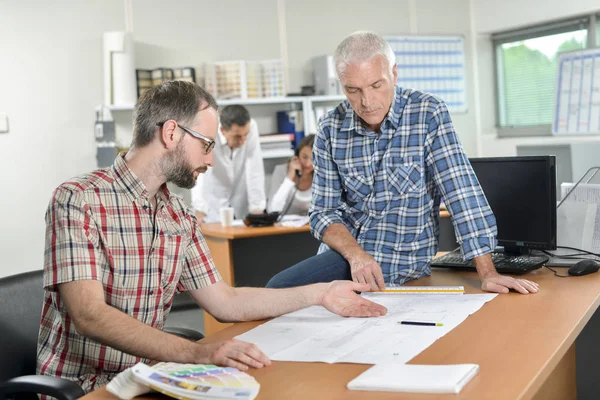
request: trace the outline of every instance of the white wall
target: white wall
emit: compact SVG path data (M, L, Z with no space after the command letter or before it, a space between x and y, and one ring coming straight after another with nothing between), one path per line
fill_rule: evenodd
M593 12L600 9L600 5L597 0L578 0L574 1L556 0L506 0L502 1L492 0L475 0L473 3L476 22L475 27L478 32L483 33L497 32L537 24L541 22L556 20Z
M102 97L102 80L101 36L103 31L123 29L122 2L117 0L88 2L61 0L49 2L37 1L3 0L0 6L0 113L8 113L11 133L0 135L0 276L42 268L44 241L44 213L52 191L61 181L95 167L95 146L92 132L95 106Z
M3 228L0 234L0 276L41 268L43 260L45 210L54 188L69 177L95 169L96 164L93 134L94 108L103 102L102 32L125 29L124 0L98 0L94 1L58 0L47 2L28 0L1 0L0 8L0 113L8 113L11 133L0 135L0 219ZM281 57L277 0L180 0L167 2L163 0L133 0L133 25L137 68L173 67L185 65L198 66L205 62L236 59L257 60ZM373 30L385 35L414 33L419 34L462 34L466 37L468 74L473 54L470 44L469 0L373 0L368 4L362 0L286 0L284 17L290 74L290 89L294 91L313 82L309 65L312 57L331 53L344 36L358 29ZM458 132L468 153L475 152L476 131L474 125L476 106L469 86L469 113L452 115ZM120 126L131 127L131 112L114 115Z

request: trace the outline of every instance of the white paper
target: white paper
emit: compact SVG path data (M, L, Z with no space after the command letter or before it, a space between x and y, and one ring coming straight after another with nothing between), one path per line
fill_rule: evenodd
M351 390L365 390L422 393L459 393L462 389L477 373L480 367L476 364L431 365L391 364L378 364L369 369L348 383L347 387Z
M305 225L309 223L309 217L305 215L297 215L293 214L291 215L284 215L281 220L281 223L280 221L281 226L292 227L300 227Z
M346 318L338 316L319 306L314 306L278 317L237 337L240 340L254 343L273 360L337 363L342 362L371 364L388 363L405 363L457 326L471 314L477 311L488 301L492 300L497 294L457 295L399 295L364 293L363 297L383 305L389 310L386 316L374 318ZM408 320L443 323L443 326L416 326L399 324L403 320Z

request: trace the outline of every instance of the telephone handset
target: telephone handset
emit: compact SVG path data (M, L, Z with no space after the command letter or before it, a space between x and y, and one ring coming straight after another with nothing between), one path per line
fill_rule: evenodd
M297 178L301 178L302 176L302 171L297 169L295 169L295 174ZM294 151L294 155L297 157L299 157L299 148L297 147Z

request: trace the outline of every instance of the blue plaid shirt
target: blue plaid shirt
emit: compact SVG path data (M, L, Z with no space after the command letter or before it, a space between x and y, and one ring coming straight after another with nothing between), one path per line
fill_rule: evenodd
M431 95L414 90L397 88L390 110L377 133L365 128L346 100L321 119L313 150L314 175L312 188L313 198L309 212L311 231L317 239L322 240L323 233L332 223L343 223L365 251L374 257L381 267L385 282L398 284L430 274L430 261L438 250L439 207L442 197L452 217L454 227L464 258L468 260L490 252L495 248L497 231L495 218L455 132L445 103Z

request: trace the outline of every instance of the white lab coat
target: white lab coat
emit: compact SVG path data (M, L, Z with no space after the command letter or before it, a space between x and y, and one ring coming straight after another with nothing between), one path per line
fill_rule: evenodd
M232 150L227 144L226 139L219 126L214 151L214 166L209 168L207 172L199 175L195 187L191 190L192 206L195 211L203 212L206 216L204 223L219 222L219 208L224 207L234 207L234 218L241 219L251 210L264 210L266 206L264 168L262 155L259 140L259 134L256 122L251 118L249 134L246 141L242 147Z

